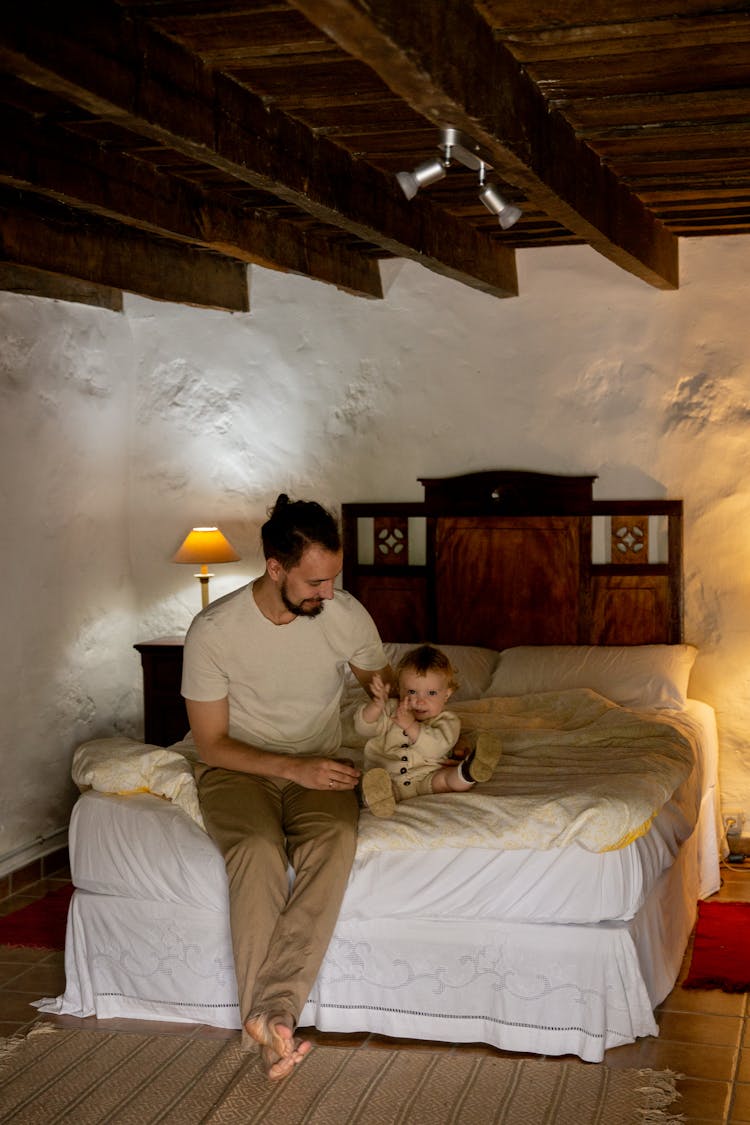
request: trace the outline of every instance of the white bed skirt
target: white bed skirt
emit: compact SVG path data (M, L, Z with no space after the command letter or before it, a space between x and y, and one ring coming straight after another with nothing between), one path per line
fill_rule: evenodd
M574 925L413 919L353 920L338 925L300 1024L338 1032L360 1031L446 1042L483 1042L507 1050L555 1055L571 1052L588 1061L600 1061L606 1049L658 1032L652 1010L672 988L694 920L699 888L699 843L715 815L713 801L707 794L702 820L674 863L660 879L636 917L626 922ZM77 891L71 900L66 945L66 991L62 996L37 1003L41 1011L110 1019L123 1018L202 1023L235 1029L240 1023L227 914L223 911Z

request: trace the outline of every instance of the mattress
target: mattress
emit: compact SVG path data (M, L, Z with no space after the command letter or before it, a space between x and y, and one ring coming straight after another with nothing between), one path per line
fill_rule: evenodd
M584 924L631 919L636 914L695 826L685 818L685 808L700 806L701 795L690 801L683 790L680 801L670 802L660 812L648 832L623 848L597 854L576 845L544 851L438 848L415 855L404 851L370 852L356 857L342 906L340 920L418 917L422 919L570 923ZM217 911L226 910L226 885L222 857L208 836L175 805L146 793L118 798L90 791L77 802L70 826L71 865L75 886L90 892L137 900L182 903ZM694 771L689 784L710 793L716 777L717 745L713 710L697 702L688 709L702 760L702 769ZM703 846L710 852L712 831Z

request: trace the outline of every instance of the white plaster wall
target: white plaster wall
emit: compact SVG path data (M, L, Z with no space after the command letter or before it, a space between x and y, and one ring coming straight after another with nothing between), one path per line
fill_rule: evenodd
M744 740L750 693L750 593L746 561L748 510L746 435L750 395L750 349L743 323L749 303L748 238L682 242L682 286L676 293L660 293L620 271L585 247L519 253L520 298L499 302L404 262L383 265L390 286L382 303L356 299L320 284L259 269L253 270L251 314L225 314L127 298L125 316L23 298L0 297L0 315L17 339L2 385L22 423L9 426L3 462L25 464L6 506L31 525L31 542L54 541L58 578L69 587L64 619L78 640L68 672L60 673L60 658L71 652L65 631L50 644L45 620L57 599L32 596L37 583L23 573L29 592L15 613L18 655L2 682L23 676L38 691L37 667L43 663L46 725L37 718L28 695L9 684L13 731L23 763L41 754L52 770L23 769L23 832L46 817L61 792L73 737L51 737L52 716L74 733L111 724L127 730L137 719L138 666L131 642L185 629L200 603L193 571L168 560L191 525L217 522L242 554L242 562L215 568L212 597L235 587L260 571L257 530L279 490L336 505L345 500L422 498L417 478L501 467L598 474L597 496L683 497L686 501L687 637L701 647L692 690L716 706L721 732L725 806L750 811L750 755ZM88 494L103 557L98 568L69 530L80 516L79 488ZM71 705L70 681L96 708L85 722ZM92 667L88 622L105 621L96 638L102 663ZM48 444L26 454L22 434L43 431ZM59 478L46 460L59 454L77 469ZM40 556L34 575L51 585L50 559ZM37 389L30 394L27 353L34 348ZM56 404L56 426L45 422L49 398ZM45 540L38 513L51 522ZM94 437L94 417L108 436ZM46 493L53 480L59 503ZM82 469L97 463L94 479Z
M122 656L134 639L134 601L128 554L128 466L132 377L131 345L127 320L110 312L3 293L0 297L0 500L2 515L2 647L0 683L0 750L3 780L0 789L0 863L9 869L18 865L1 858L66 826L74 792L69 778L71 750L84 738L138 722L138 678L123 671Z

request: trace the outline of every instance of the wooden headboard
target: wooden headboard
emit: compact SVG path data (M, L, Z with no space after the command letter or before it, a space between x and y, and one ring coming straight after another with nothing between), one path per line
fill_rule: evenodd
M345 503L342 508L344 543L344 586L370 610L384 640L481 645L497 649L523 644L626 644L682 642L682 502L677 500L593 500L593 476L560 476L521 471L499 470L446 478L420 479L425 491L423 502L379 503Z

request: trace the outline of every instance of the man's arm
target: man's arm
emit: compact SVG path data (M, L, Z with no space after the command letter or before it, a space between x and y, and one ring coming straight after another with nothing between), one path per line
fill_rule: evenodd
M389 664L380 669L374 670L361 669L350 664L351 671L369 696L373 699L372 682L377 675L385 686L389 687L389 695L396 695L396 683L393 671Z
M265 777L279 777L292 781L305 788L318 790L333 789L341 791L355 787L360 775L360 771L336 759L321 757L310 757L266 751L228 735L229 709L228 698L214 701L185 700L192 733L202 761L207 765Z

